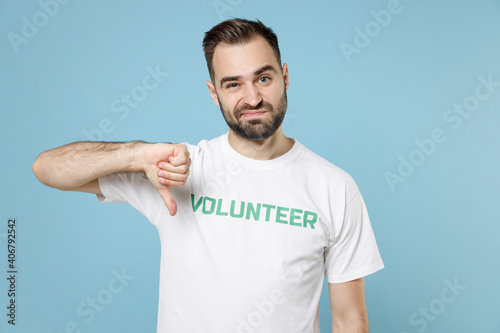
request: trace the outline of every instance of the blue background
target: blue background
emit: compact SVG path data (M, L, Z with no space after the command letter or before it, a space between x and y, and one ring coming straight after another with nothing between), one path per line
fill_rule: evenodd
M473 95L481 77L500 82L500 0L456 1L402 0L388 23L376 25L371 11L387 10L390 1L279 1L249 0L135 1L71 1L52 8L52 17L40 13L43 6L34 0L0 1L1 189L0 264L2 271L0 282L0 332L65 332L65 326L74 322L82 332L155 332L158 300L159 242L156 229L130 206L121 204L99 204L92 194L63 192L43 186L34 176L30 166L41 151L82 139L106 118L109 126L101 139L112 141L133 140L191 142L213 138L228 130L205 85L208 75L201 45L204 32L222 20L234 17L259 18L278 34L283 61L290 65L289 109L284 125L285 135L297 138L306 146L353 175L363 193L386 269L366 278L366 293L371 332L486 332L500 332L499 290L500 262L498 205L499 201L500 87L496 87L458 127L445 119L447 109ZM7 218L17 218L17 240L18 288L16 326L7 325ZM149 65L170 74L122 119L111 109L112 102L141 83ZM76 311L81 303L107 289L115 270L136 277L87 323ZM408 160L411 154L418 165L391 188L385 176L388 171L397 176L401 157ZM415 142L429 139L434 128L441 128L447 139L425 156ZM322 332L332 332L327 292L324 288L320 316ZM23 38L23 17L40 25L36 34L15 46L12 33ZM343 53L341 42L356 46L363 45L348 57ZM362 45L356 31L373 28ZM448 290L450 282L463 286L457 291Z

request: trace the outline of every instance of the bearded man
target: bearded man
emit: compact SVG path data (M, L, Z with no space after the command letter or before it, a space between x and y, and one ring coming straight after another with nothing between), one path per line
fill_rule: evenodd
M286 110L289 79L287 64L282 64L277 38L274 32L259 21L233 19L218 24L205 34L203 46L209 72L208 90L215 104L219 106L229 129L227 133L208 141L204 140L195 145L188 144L132 142L123 143L101 142L76 142L41 153L33 165L34 174L44 184L58 189L94 193L100 202L123 202L134 206L158 229L161 245L161 260L157 332L180 333L270 332L275 333L319 332L319 305L324 275L328 281L334 333L368 332L368 318L365 303L364 276L384 268L363 199L353 179L345 172L306 148L298 140L284 136L282 125Z

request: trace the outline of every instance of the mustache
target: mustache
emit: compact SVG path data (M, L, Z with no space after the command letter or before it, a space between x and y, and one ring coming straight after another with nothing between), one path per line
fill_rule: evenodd
M236 109L236 116L239 117L243 112L251 110L257 110L268 111L273 112L273 107L270 103L263 101L259 102L256 106L253 106L246 104Z

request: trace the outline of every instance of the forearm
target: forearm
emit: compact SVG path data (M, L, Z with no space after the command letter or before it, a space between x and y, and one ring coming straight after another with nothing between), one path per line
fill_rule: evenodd
M81 186L93 180L103 176L118 172L127 171L143 171L143 160L141 150L148 143L142 142L116 143L112 142L95 142L85 141L83 142L76 142L43 152L38 156L33 165L33 171L36 177L45 185L63 190L67 190Z

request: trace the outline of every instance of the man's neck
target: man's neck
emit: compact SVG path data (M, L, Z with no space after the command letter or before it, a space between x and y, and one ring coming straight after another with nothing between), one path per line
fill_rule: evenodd
M272 136L262 141L251 141L243 138L235 133L230 128L228 136L228 141L232 148L242 155L249 158L259 160L268 160L276 158L288 152L294 146L294 141L283 134L281 126Z

